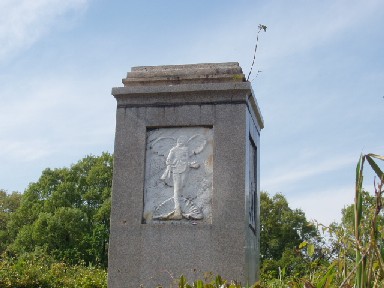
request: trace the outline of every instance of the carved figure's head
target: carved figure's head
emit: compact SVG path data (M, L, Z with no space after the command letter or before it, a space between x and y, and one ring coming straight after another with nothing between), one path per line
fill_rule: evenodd
M185 136L179 136L177 140L177 146L186 146L188 142L188 138Z

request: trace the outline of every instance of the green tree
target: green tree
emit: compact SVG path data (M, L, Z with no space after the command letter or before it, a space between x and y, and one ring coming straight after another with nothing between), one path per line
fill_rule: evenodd
M0 189L0 254L5 250L10 241L10 236L7 228L9 220L11 216L17 209L20 205L22 195L18 192L14 192L11 194L7 194L5 190Z
M262 273L264 277L277 278L279 269L283 269L287 275L297 274L301 274L306 272L305 266L310 262L305 256L299 248L300 244L305 241L318 244L319 240L317 228L307 220L303 211L299 209L291 209L285 197L281 194L277 194L271 197L265 192L261 192L261 214L260 218L261 224L261 241L260 246L262 266Z
M362 191L362 216L360 221L361 237L364 242L369 235L371 228L371 222L377 208L376 197L372 195L366 191ZM342 209L342 220L340 224L350 235L351 239L354 235L355 218L354 213L354 204L352 204ZM377 223L380 228L380 230L384 229L384 212L380 211L377 219Z
M73 264L82 262L107 267L107 250L109 231L110 197L111 193L113 160L112 155L104 153L100 156L87 156L69 168L51 169L45 169L37 182L31 183L24 193L19 207L11 216L7 225L10 237L14 241L7 247L10 253L19 254L25 252L31 252L38 248L42 248L59 260L65 260Z

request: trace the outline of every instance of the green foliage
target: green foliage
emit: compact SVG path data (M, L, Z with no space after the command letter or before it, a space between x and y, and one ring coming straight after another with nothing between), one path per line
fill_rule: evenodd
M11 240L7 227L12 214L17 210L20 205L22 195L14 191L12 194L7 194L6 191L0 189L0 255L4 251L9 244Z
M297 248L300 244L306 240L312 240L318 236L317 229L312 223L308 222L303 211L299 209L291 210L285 197L281 194L277 194L270 198L266 192L262 192L261 195L261 245L261 257L262 261L269 259L279 259L285 250Z
M44 170L39 180L29 185L24 194L0 192L0 287L106 287L107 247L109 235L109 217L111 206L110 198L112 182L112 156L104 152L100 157L88 156L68 168ZM368 154L360 157L356 170L356 182L355 203L342 210L342 220L340 224L334 223L328 227L318 224L308 223L302 210L290 208L284 196L280 194L271 197L265 192L261 192L261 281L248 288L285 287L325 288L338 287L350 288L384 287L384 217L382 209L384 179L383 172L375 160L384 160L383 156ZM243 287L240 283L225 281L220 276L191 283L183 275L173 287L190 288L236 288ZM373 195L362 188L363 178L363 168L366 161L379 178ZM320 238L318 228L328 235L327 241Z
M261 207L261 242L260 246L262 266L261 269L262 277L266 279L273 279L278 277L279 271L279 267L284 270L287 275L294 275L297 277L304 275L310 271L310 263L311 257L319 257L319 255L315 255L315 242L318 246L320 241L317 229L312 223L308 222L303 212L299 209L291 209L285 197L281 194L277 194L271 197L265 192L261 192ZM312 244L307 245L312 250L309 256L304 254L298 246L303 242Z
M384 160L384 157L373 154L369 154L365 155L361 155L356 168L356 186L354 212L354 234L356 243L355 252L356 250L355 265L356 270L355 281L355 286L359 288L371 287L377 282L382 280L384 275L384 267L383 258L384 254L381 251L383 235L381 235L379 228L379 218L382 207L382 199L384 180L384 174L373 158ZM377 186L375 184L375 196L376 204L373 210L369 216L370 222L370 230L368 235L364 235L363 199L364 193L362 186L363 180L363 169L365 159L369 164L381 181Z
M174 287L183 288L242 288L241 284L232 281L232 282L227 281L222 279L221 275L216 276L213 280L207 280L207 278L204 282L203 280L199 279L190 284L188 282L185 276L183 274L177 281L176 286ZM259 286L253 286L251 287L247 287L250 288L255 288Z
M20 206L9 215L7 222L8 241L7 252L14 256L26 252L32 252L37 248L42 248L57 260L72 264L86 263L107 268L107 254L109 234L110 197L111 193L113 160L111 154L104 153L100 156L87 156L69 168L51 169L45 169L36 183L31 183L22 196Z
M318 228L329 235L328 241L317 248L318 244L308 241L302 242L299 246L307 256L309 270L303 275L286 274L286 266L281 262L277 263L279 271L279 275L273 275L272 279L264 276L264 284L268 287L305 287L309 288L346 287L366 288L371 287L384 287L384 255L383 251L384 243L384 217L382 209L384 177L381 169L374 159L384 160L383 156L369 154L360 156L356 171L356 182L355 203L343 210L342 224L334 223L328 227L319 224ZM365 159L369 164L380 180L374 186L375 191L373 195L362 189L363 178L363 170ZM322 251L323 259L314 257L318 252L319 247ZM295 260L294 255L287 258L297 265L301 260ZM269 271L276 271L275 267Z
M18 257L7 257L3 254L0 260L0 287L7 288L57 288L62 287L75 288L98 288L107 287L107 274L105 270L91 266L77 265L69 265L63 262L57 261L52 257L48 256L47 252L41 249L37 249L36 251L22 254Z

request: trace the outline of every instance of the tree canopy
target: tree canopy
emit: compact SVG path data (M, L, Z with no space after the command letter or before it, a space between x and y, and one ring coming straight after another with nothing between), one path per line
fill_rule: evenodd
M45 169L37 182L31 183L22 196L18 194L13 194L5 197L3 192L1 197L7 200L5 208L0 217L6 218L6 224L1 221L0 227L1 235L7 230L7 247L0 247L2 251L6 249L8 253L17 255L26 252L31 252L38 248L43 249L57 259L64 260L69 263L76 264L83 262L107 268L107 249L109 234L110 197L111 193L113 161L112 155L104 153L100 156L87 156L69 168Z
M266 192L261 192L260 203L261 201L261 214L260 218L261 224L261 239L260 248L261 254L262 272L265 277L276 278L280 267L281 269L285 268L286 274L305 273L307 269L303 268L308 264L303 253L299 249L299 245L306 241L313 243L319 242L318 231L315 225L307 220L303 211L299 209L291 209L285 197L279 193L271 196Z
M5 191L0 189L0 253L5 250L9 242L10 237L9 236L9 232L7 228L11 215L17 210L20 205L22 195L20 193L14 192L8 195Z
M70 265L85 264L106 268L108 264L107 254L109 237L109 218L110 214L113 160L112 154L104 153L100 156L87 156L68 168L45 169L36 183L30 184L23 194L17 193L8 194L0 189L0 253L4 252L10 257L32 254L37 256L44 252L56 261L62 261ZM281 193L271 196L265 192L261 192L261 247L262 273L271 277L277 277L279 267L284 268L288 274L292 274L306 271L305 266L308 262L303 252L298 248L300 244L306 241L315 242L318 235L317 228L307 220L304 213L299 209L291 209L285 197Z

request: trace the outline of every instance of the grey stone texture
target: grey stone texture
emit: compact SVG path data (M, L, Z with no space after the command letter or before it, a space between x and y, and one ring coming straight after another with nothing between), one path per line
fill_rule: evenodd
M259 237L260 233L259 204L259 177L260 131L263 127L263 120L250 84L246 80L238 63L209 64L134 67L123 81L124 87L113 88L112 93L117 101L113 186L112 193L111 228L109 250L108 287L116 288L129 287L156 287L160 284L168 288L182 273L190 282L203 276L206 271L225 278L252 284L259 276ZM145 186L146 146L147 133L150 129L170 127L210 127L213 131L213 169L211 215L211 222L197 221L169 221L145 223L143 219L143 198ZM250 216L254 212L256 223L250 223ZM250 151L252 144L256 152ZM249 172L255 171L254 178Z

